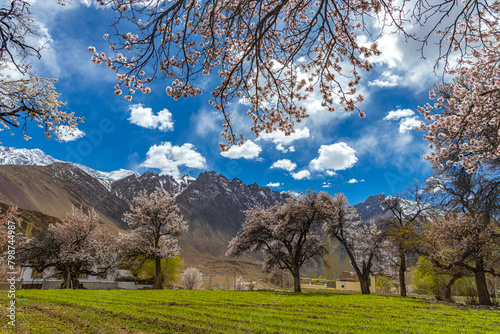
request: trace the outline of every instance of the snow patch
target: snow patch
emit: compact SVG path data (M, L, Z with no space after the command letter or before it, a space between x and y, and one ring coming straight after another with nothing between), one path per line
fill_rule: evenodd
M18 149L10 147L0 146L0 165L27 165L44 166L52 164L61 161L53 158L45 153L39 149Z

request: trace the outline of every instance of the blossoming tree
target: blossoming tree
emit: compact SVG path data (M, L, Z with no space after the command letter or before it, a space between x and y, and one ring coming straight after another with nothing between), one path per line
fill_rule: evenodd
M459 267L474 274L480 304L491 304L487 290L485 274L499 275L499 238L498 229L500 225L498 218L500 211L500 184L496 171L479 166L478 171L469 174L463 167L456 167L450 166L428 180L428 187L434 193L436 203L447 216L443 218L433 218L427 230L428 248L424 249L425 255L431 259L435 265L445 269L455 269L452 267Z
M30 2L23 0L11 0L2 2L0 10L0 131L10 130L11 135L15 134L14 128L20 127L26 140L30 139L27 133L28 120L34 121L38 127L45 129L44 134L47 138L61 138L65 135L72 135L77 128L77 124L83 122L83 118L75 117L74 113L69 113L60 109L66 104L58 99L60 94L56 92L54 84L58 79L45 78L35 75L26 61L34 57L41 58L41 49L32 42L40 35L38 26L31 15L29 8ZM9 74L8 72L15 73L15 78Z
M447 72L455 76L451 83L438 85L430 94L430 98L434 100L434 105L427 104L426 108L420 108L420 112L424 114L428 123L420 125L420 129L426 131L425 139L430 142L429 147L434 150L426 155L425 159L429 161L438 169L444 169L448 166L463 166L469 174L475 172L481 163L486 164L498 164L500 156L500 118L497 111L500 106L500 69L498 60L500 55L497 44L496 50L486 49L479 52L474 50L470 59L460 61L462 67Z
M117 74L116 95L124 94L128 101L136 91L150 93L147 84L157 77L170 80L165 92L174 99L202 94L194 80L200 75L208 75L215 72L221 79L220 84L211 92L212 98L209 103L222 112L225 118L223 135L229 145L239 142L243 137L233 133L228 105L232 99L242 99L249 106L248 114L253 120L252 130L257 137L260 132L282 131L286 134L293 132L294 124L309 116L307 110L296 102L307 99L316 86L321 95L323 106L333 111L338 103L343 104L346 111L358 111L362 118L365 114L355 105L364 99L355 92L360 80L360 70L369 71L373 66L366 60L370 56L379 53L375 44L364 46L356 39L355 32L363 26L360 21L362 14L380 11L380 2L352 1L256 1L252 0L194 1L188 0L161 2L98 0L103 5L112 4L121 17L113 26L120 28L121 21L128 20L134 24L136 31L120 33L120 40L109 41L112 51L126 51L109 56L90 46L89 51L93 53L92 61L97 64L104 63ZM221 149L228 149L228 144L221 144Z
M428 193L422 190L417 179L403 193L396 196L387 196L383 202L384 212L381 216L378 222L385 234L388 238L397 258L396 265L399 269L399 276L400 296L407 296L405 275L407 270L406 262L409 255L418 253L420 243L422 223L432 210L432 206L429 202L429 197Z
M67 220L60 223L50 224L48 228L37 236L30 239L20 246L17 260L24 265L30 265L40 272L48 268L53 268L53 275L64 279L61 288L82 288L79 278L79 274L97 275L110 272L116 268L117 254L117 241L114 235L100 224L97 213L91 208L86 214L82 209L73 207L71 212L67 213Z
M301 292L300 279L300 270L303 265L313 260L317 260L326 251L321 242L320 229L322 221L322 213L321 209L323 200L327 193L319 193L311 192L301 196L298 200L290 199L284 204L280 204L267 208L256 206L246 211L246 218L236 237L231 240L225 256L239 256L248 251L253 252L262 250L264 256L263 271L267 272L280 271L289 271L294 278L294 292Z
M180 250L177 238L182 232L187 232L188 228L187 224L181 215L174 197L158 188L149 195L143 190L138 196L134 198L129 212L124 214L124 220L132 230L130 233L120 233L120 244L121 256L128 261L141 263L152 259L155 263L155 289L162 289L163 285L163 280L161 268L161 260L165 258L171 258L177 256Z
M500 268L498 264L500 260L500 237L497 231L498 224L492 224L491 218L480 214L466 214L458 212L453 212L442 218L434 217L425 230L427 249L427 257L437 266L444 269L461 268L473 273L475 280L479 303L483 305L491 305L491 302L487 285L486 274L500 276Z
M458 21L447 31L436 31L450 41L449 51L462 51L456 62L456 66L449 68L445 73L451 78L450 82L439 85L428 95L434 102L418 109L428 122L421 124L420 129L426 131L426 138L430 143L429 147L434 150L424 157L438 169L444 169L448 166L462 166L469 173L475 172L481 163L498 163L500 155L500 118L498 114L500 91L499 49L500 45L500 24L498 19L500 8L497 2L477 1L467 1L464 5L464 10L474 9L474 15L467 16L462 21Z
M327 201L323 208L325 223L323 226L323 232L330 237L337 239L343 246L359 279L362 294L370 294L370 274L377 272L381 272L384 267L388 265L389 260L388 246L383 232L374 220L368 222L364 222L359 219L355 208L350 206L346 197L342 194L336 194L334 197L328 196Z
M192 267L190 267L183 271L181 281L182 279L182 283L187 290L196 290L200 288L203 283L203 276L201 272L196 268Z

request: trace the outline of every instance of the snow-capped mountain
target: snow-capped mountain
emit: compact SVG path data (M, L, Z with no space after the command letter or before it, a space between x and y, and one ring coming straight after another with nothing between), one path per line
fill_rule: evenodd
M370 219L375 218L383 214L385 208L382 204L386 197L384 194L378 194L380 195L371 196L367 198L364 202L354 205L356 209L360 219L365 222L368 222Z
M45 153L39 149L16 149L16 148L0 146L0 165L31 165L44 166L52 164L61 161L53 158Z
M180 188L184 189L188 186L195 181L196 181L196 178L192 177L188 175L184 175L182 178L178 179L176 179L176 182L179 184Z
M301 195L301 194L296 192L292 190L289 190L285 191L281 191L281 194L287 195L294 198L299 199Z
M138 177L140 174L139 172L123 169L119 169L114 171L108 172L104 172L93 169L88 167L84 165L74 163L74 165L93 177L111 181L115 181L120 180L129 176L134 175Z
M58 162L63 162L48 155L39 149L20 149L9 147L0 146L0 165L23 165L46 166ZM70 163L72 164L91 176L106 181L115 181L120 180L131 175L140 176L139 172L124 169L108 172L102 172L80 164L74 163Z

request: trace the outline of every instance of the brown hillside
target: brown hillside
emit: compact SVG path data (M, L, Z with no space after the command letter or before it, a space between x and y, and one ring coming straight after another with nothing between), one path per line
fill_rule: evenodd
M105 224L120 228L126 227L120 219L121 215L129 206L122 200L111 194L103 184L77 168L69 164L56 163L48 166L16 166L10 165L0 166L0 201L10 205L14 204L23 209L38 211L48 215L64 219L73 206L94 207Z

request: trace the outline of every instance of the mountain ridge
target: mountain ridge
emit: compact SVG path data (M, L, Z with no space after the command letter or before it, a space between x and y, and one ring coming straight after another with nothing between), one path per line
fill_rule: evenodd
M100 178L104 180L115 181L131 175L139 176L141 174L136 171L134 171L123 169L119 169L114 171L108 172L99 171L84 165L75 163L67 162L56 159L40 150L41 149L19 149L11 147L0 146L0 165L17 165L46 166L55 163L69 163L79 168L88 174L96 178Z

